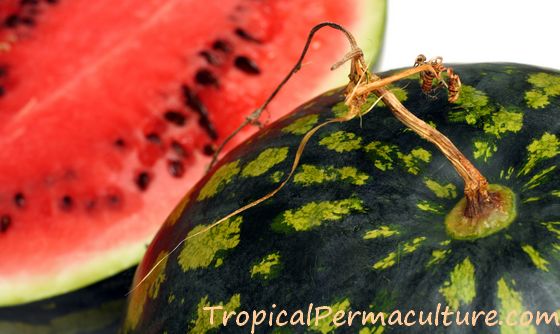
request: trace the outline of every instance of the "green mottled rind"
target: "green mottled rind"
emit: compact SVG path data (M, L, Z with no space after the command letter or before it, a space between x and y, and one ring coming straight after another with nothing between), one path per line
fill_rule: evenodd
M486 141L482 141L476 140L473 143L474 147L474 151L473 154L475 159L484 160L482 161L487 162L489 158L493 156L493 155L497 150L497 146L493 143Z
M399 234L399 232L387 226L381 226L378 228L373 230L367 231L365 235L364 234L364 239L369 239L384 238Z
M391 252L384 257L373 265L373 269L378 270L386 269L392 267L400 261L401 256L407 254L412 253L417 250L420 246L426 239L426 237L417 237L412 240L406 242L402 245L403 246L399 245L397 250Z
M533 87L531 90L525 92L525 99L528 106L534 109L541 109L550 104L550 100L560 95L560 75L542 72L530 74L528 81Z
M223 165L216 171L214 173L201 189L198 195L198 201L213 197L215 195L226 185L231 182L233 178L240 172L239 161L236 161Z
M335 201L310 202L303 206L293 210L287 210L277 217L272 224L272 228L278 231L293 232L306 231L319 226L329 221L335 221L340 220L345 216L354 213L364 211L364 206L361 200L354 198L346 199Z
M293 182L306 186L310 186L321 183L338 181L347 182L356 185L363 185L369 179L369 175L359 171L354 167L347 166L347 167L336 168L332 166L325 167L309 165L305 164L300 166L297 173L294 176Z
M550 159L556 157L560 152L560 141L557 135L547 132L545 132L542 136L531 141L527 148L528 155L526 163L521 170L520 173L524 174L528 174L536 165L542 161Z
M437 196L435 197L442 198L453 199L458 196L457 195L457 189L455 185L451 183L449 183L445 185L441 184L436 181L432 179L427 178L425 181L426 186Z
M439 289L440 293L444 296L448 306L454 311L457 311L461 305L466 305L470 304L476 295L475 267L468 257L464 261L454 267L450 274L449 279L444 282L443 286Z
M181 267L184 271L207 267L215 261L219 259L221 254L230 249L235 247L239 242L239 236L240 226L243 221L241 215L228 220L212 229L208 230L208 226L204 225L200 225L196 227L189 233L182 249L179 254L178 261ZM220 262L216 262L215 265L219 266ZM197 256L193 256L190 254L197 254Z
M298 135L302 135L306 133L313 128L313 126L317 123L319 118L318 115L309 115L300 118L289 125L282 129L283 132L290 133Z
M425 164L430 162L432 154L424 148L419 147L412 149L407 155L399 150L398 146L378 141L372 141L363 148L365 150L373 161L375 167L382 171L391 170L398 166L402 167L408 172L416 176L425 165Z
M340 153L356 150L362 147L361 146L362 138L353 133L349 132L342 131L338 131L330 134L319 141L319 145L322 145L326 147L330 150Z
M521 315L526 309L523 304L523 299L520 292L515 290L515 282L507 282L505 278L500 278L497 283L497 287L498 310L501 317L502 324L500 327L500 334L536 334L537 332L535 327L530 325L528 326L507 326L507 314L513 313ZM515 318L512 319L516 322Z
M522 248L524 252L528 255L535 266L539 269L545 271L549 271L548 267L549 263L548 261L544 259L538 251L530 245L523 245Z
M254 177L259 176L265 173L278 164L282 162L288 157L289 147L282 147L280 148L269 148L260 153L255 159L251 161L242 168L241 175L244 177Z
M344 301L353 310L434 310L438 303L463 311L484 310L530 310L557 311L560 298L560 213L559 141L560 96L548 95L548 104L537 110L526 104L525 92L536 89L535 79L559 73L539 68L508 64L452 65L465 86L463 99L450 105L444 90L439 90L429 97L422 93L417 77L397 83L406 93L405 107L446 135L491 182L511 189L516 205L516 218L489 233L481 233L475 238L455 238L446 228L445 219L463 196L463 182L451 165L434 146L403 126L386 107L379 105L361 119L324 126L310 139L291 180L274 196L242 213L242 224L231 226L234 218L207 233L190 239L169 257L157 298L147 298L135 333L186 333L196 324L200 302L227 304L234 295L239 295L239 310L268 309L274 304L293 311L308 305L334 305ZM161 251L169 251L188 235L192 235L239 208L269 193L288 176L298 146L306 130L330 119L344 98L340 90L313 100L306 107L268 127L265 134L239 146L224 158L194 192L195 196L210 182L213 195L188 203L175 224L163 227L148 250L144 265L149 267ZM426 327L407 327L371 325L332 330L325 324L315 330L301 327L257 328L256 332L315 333L426 333ZM288 156L259 176L242 177L242 170L268 148L288 148ZM238 328L213 328L209 333L249 333L250 327ZM491 333L516 332L511 327L497 326ZM224 165L229 171L211 180ZM457 328L442 328L442 332L461 333ZM466 332L485 333L487 328L479 327ZM545 327L524 330L546 333ZM427 332L439 333L433 325Z
M251 277L259 277L263 279L270 279L276 277L281 269L282 265L281 261L281 257L279 253L275 252L267 255L257 263L251 268Z

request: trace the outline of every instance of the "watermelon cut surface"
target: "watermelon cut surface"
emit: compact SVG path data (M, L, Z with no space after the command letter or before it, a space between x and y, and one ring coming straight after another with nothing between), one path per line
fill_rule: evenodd
M70 291L114 274L138 262L145 248L167 215L185 192L203 175L214 148L265 100L298 57L310 28L321 21L336 21L355 33L364 49L378 49L384 18L385 1L296 0L288 3L273 1L191 1L185 0L109 1L5 1L0 6L0 108L0 240L4 254L0 259L0 305L22 303ZM349 50L347 42L339 32L323 31L317 34L302 70L290 81L264 115L264 120L273 120L326 88L344 82L347 71L343 68L331 74L326 70ZM257 130L253 127L241 132L232 146Z

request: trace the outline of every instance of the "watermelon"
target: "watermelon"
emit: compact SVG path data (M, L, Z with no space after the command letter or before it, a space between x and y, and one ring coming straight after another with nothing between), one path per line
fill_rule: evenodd
M302 137L318 124L347 112L344 88L328 91L266 128L228 154L182 201L155 237L137 271L124 325L126 333L247 333L253 331L260 333L450 333L553 333L558 323L536 325L537 311L557 316L560 303L560 180L557 167L560 162L560 72L528 65L501 63L453 65L463 84L459 98L452 103L443 89L427 94L422 91L420 76L412 76L388 87L412 113L447 136L488 181L491 196L498 196L503 207L468 218L462 191L465 182L438 148L401 123L384 103L376 104L370 113L347 122L327 124L312 135L289 182L276 195L210 228L213 223L273 191L288 175ZM482 316L473 328L472 311L497 312L489 327ZM361 321L367 312L386 313L385 321ZM505 212L509 218L496 225L479 226L492 220L496 212ZM263 310L266 318L253 329L254 313ZM417 313L406 321L416 321L411 328L404 325L404 317L410 309ZM338 329L332 321L337 310L344 313ZM363 312L348 325L348 310ZM438 310L452 312L445 324ZM331 315L323 308L317 321L317 306L331 307ZM224 311L236 313L223 325ZM457 225L457 216L474 225ZM419 311L423 311L424 327L419 324ZM212 324L209 307L215 307ZM510 312L514 312L510 323L505 323ZM459 316L462 326L454 322Z
M378 49L384 18L384 1L299 0L290 2L241 0L205 2L181 0L151 1L38 1L3 1L0 5L0 127L0 240L5 256L0 257L0 305L23 303L70 291L115 274L137 263L159 226L181 197L203 174L215 149L268 95L296 60L310 28L319 21L335 20L358 31L365 46ZM263 122L274 120L291 108L344 78L345 71L327 73L322 70L344 56L345 39L321 32L311 47L310 55L315 61L306 63L301 71L264 115ZM232 142L231 147L257 130L249 126Z
M122 321L127 292L134 273L134 269L128 269L112 277L73 292L27 304L0 308L0 333L9 334L112 334L117 332Z

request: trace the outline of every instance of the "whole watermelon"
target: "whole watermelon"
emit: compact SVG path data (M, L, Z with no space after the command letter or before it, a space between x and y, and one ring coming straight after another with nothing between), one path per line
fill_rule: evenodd
M458 238L446 228L446 218L462 197L463 181L438 149L399 122L382 102L360 120L324 126L310 139L292 179L275 196L208 230L212 223L275 189L289 172L301 139L312 127L345 112L343 88L325 93L260 132L228 155L187 195L156 236L135 276L138 282L159 263L130 296L124 331L130 333L246 333L250 332L315 333L547 333L557 331L560 300L560 183L557 166L559 162L560 72L524 65L490 63L453 66L464 82L459 100L449 103L445 91L423 94L418 75L389 87L410 111L449 137L494 187L512 190L514 204L511 209L515 218L507 227L468 238ZM361 321L366 311L387 316L384 322ZM542 311L552 317L549 324L536 322ZM345 311L342 326L335 326L336 311ZM255 317L261 309L266 313L264 320L253 328ZM349 326L348 311L362 311ZM237 312L223 325L224 310ZM488 312L473 324L473 312ZM330 317L326 308L316 314L318 306L333 307ZM443 311L451 312L444 323ZM215 307L212 321L209 306ZM188 240L172 251L187 236Z

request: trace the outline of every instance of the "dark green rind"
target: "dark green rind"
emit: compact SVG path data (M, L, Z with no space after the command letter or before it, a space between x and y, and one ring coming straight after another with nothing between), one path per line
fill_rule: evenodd
M127 293L133 277L134 269L130 269L93 285L77 291L41 301L17 306L0 308L0 333L5 334L116 334L123 318Z
M559 155L537 162L529 172L524 172L528 157L527 145L547 133L559 136L560 96L550 95L546 107L535 109L526 104L525 93L536 88L527 79L534 73L560 74L546 69L514 64L454 65L463 83L485 93L492 108L489 118L503 107L523 113L523 127L515 132L502 132L495 136L484 131L484 125L450 120L450 114L463 111L459 105L448 104L446 94L440 91L435 99L421 93L417 79L405 80L397 85L405 89L408 97L404 103L413 113L433 124L453 141L492 183L509 187L517 196L517 218L505 229L487 237L472 241L452 240L445 230L444 217L455 205L460 197L453 197L453 187L461 197L462 182L449 163L435 148L399 123L385 107L376 107L360 121L330 125L320 130L310 141L303 155L298 172L306 165L340 168L350 166L369 176L363 185L358 185L343 179L331 169L332 180L319 184L290 183L272 199L243 213L237 243L216 252L208 265L184 271L178 261L183 247L171 255L159 277L156 297L146 298L136 326L128 326L126 331L133 333L186 333L193 329L198 304L206 295L210 304L227 303L239 293L241 310L269 309L274 303L288 310L304 308L309 304L331 305L348 299L353 310L390 311L396 309L434 311L437 303L455 303L462 311L506 309L518 301L524 310L553 312L560 308L560 256L554 245L560 243L560 226L545 224L560 220L560 179L556 168L535 181L534 176L559 164ZM297 146L302 136L281 130L302 117L317 114L320 122L332 118L332 107L343 99L342 91L317 98L310 104L262 131L228 155L217 168L237 160L240 171L220 187L215 196L197 202L198 191L192 192L190 201L174 224L167 224L160 230L141 265L148 270L162 251L168 252L198 224L207 225L273 190L278 183L278 172L288 173ZM299 231L278 227L279 216L315 202L339 202L337 217L314 213L324 220L321 225ZM419 148L431 152L430 163L419 163L416 176L392 153L393 169L388 169L382 157L362 148L375 140L397 146L404 156ZM272 147L290 147L288 158L258 177L242 177L241 169L265 150ZM281 269L269 280L251 275L252 267L272 252L281 255ZM338 131L356 134L355 138L348 138L341 153L327 148L328 140L319 145L322 139ZM444 333L443 327L386 327L384 333ZM486 160L472 156L476 140L493 144L498 150ZM500 333L500 327L479 327L446 327L445 333ZM428 178L443 185L452 184L439 197L425 185ZM221 333L247 333L248 329L229 326L213 331ZM378 238L364 238L368 231L384 229ZM362 205L353 206L339 201L358 198ZM358 328L341 328L336 332L357 333ZM457 282L467 283L464 291L454 291ZM551 329L543 326L534 329L539 333L549 333ZM305 327L291 327L290 332L306 332ZM355 149L357 137L361 138L361 148ZM211 175L200 182L199 191ZM271 328L265 327L258 332L271 332ZM193 259L202 255L198 253L190 255Z

